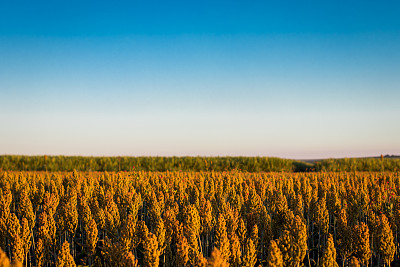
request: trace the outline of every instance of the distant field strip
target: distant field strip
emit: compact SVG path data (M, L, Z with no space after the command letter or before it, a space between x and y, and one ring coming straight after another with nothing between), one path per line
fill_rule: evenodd
M330 159L307 161L303 161L270 157L92 157L70 156L26 156L4 155L0 157L0 169L4 170L23 171L110 171L131 171L133 170L144 171L225 171L238 170L246 172L277 172L281 171L288 172L334 171L400 171L400 159L396 158L358 158Z

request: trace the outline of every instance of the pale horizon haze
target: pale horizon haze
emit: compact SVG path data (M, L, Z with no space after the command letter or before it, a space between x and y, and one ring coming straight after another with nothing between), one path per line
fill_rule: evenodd
M132 156L269 156L298 159L312 159L336 157L358 157L400 154L400 3L396 1L132 1L113 2L94 1L2 1L0 8L0 154L43 155Z

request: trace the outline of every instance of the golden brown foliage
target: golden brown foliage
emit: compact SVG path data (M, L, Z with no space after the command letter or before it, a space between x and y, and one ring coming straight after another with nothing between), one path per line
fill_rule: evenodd
M247 266L277 262L285 266L329 265L336 264L335 249L339 255L338 262L342 265L356 265L356 256L359 264L372 266L379 263L388 265L400 257L399 247L400 243L400 174L386 172L372 173L348 172L340 173L318 172L302 173L250 173L238 171L214 172L80 172L4 172L0 170L0 247L7 257L29 266L56 266L63 253L56 254L64 241L69 242L69 254L75 262L97 266L135 266L139 263L145 266L197 266L216 265ZM329 234L335 236L334 243Z
M158 243L157 238L154 234L150 233L149 233L145 239L144 242L144 266L151 267L155 267L159 266L159 260L160 252Z
M10 265L10 261L5 252L0 248L0 267L9 267Z
M224 257L221 255L220 251L216 248L214 248L212 252L211 256L208 260L207 263L207 267L229 267L229 265L226 261Z
M360 264L357 258L356 257L352 257L349 263L349 267L360 267Z
M63 244L61 249L58 255L57 263L56 266L59 267L75 267L76 265L70 252L69 244L66 240Z
M257 261L257 254L256 247L254 244L253 240L250 238L248 238L244 249L243 262L243 266L248 267L254 267Z
M282 254L279 248L274 240L271 240L270 242L268 254L267 259L267 266L270 267L283 267L283 263Z
M378 230L378 249L379 253L382 257L386 264L389 265L391 261L393 261L394 256L395 252L395 248L393 234L390 228L390 226L387 218L383 213L380 217L380 222Z
M86 228L87 237L86 242L87 250L89 254L89 255L93 255L95 251L96 246L98 239L98 232L97 225L94 219L92 219L88 224Z
M338 267L338 265L336 261L336 250L334 246L334 243L333 238L331 234L329 234L325 250L321 259L320 266L323 267Z
M224 261L228 261L230 257L230 246L227 234L226 227L226 223L223 215L221 213L218 218L216 229L215 237L216 241L215 242L215 246L218 250L218 253L226 260Z
M370 258L371 256L369 235L369 231L368 227L365 223L361 223L361 224L355 226L353 232L353 245L355 253L355 254L359 260L360 259L361 263L366 264Z

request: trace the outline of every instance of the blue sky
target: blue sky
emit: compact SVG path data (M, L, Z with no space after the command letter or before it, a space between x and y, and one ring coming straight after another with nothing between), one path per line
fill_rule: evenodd
M316 158L400 154L400 40L400 4L393 1L252 1L248 4L243 1L129 1L116 3L97 1L2 1L0 12L0 154L129 155L217 155L276 156L288 158Z

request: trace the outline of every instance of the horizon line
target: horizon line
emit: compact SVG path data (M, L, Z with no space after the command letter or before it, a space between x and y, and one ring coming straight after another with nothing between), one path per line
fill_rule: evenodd
M308 158L294 158L274 156L263 156L259 155L257 156L235 155L225 155L211 156L199 155L195 156L191 155L171 155L167 156L157 155L139 155L135 156L131 155L76 155L54 154L0 154L0 157L7 156L35 157L42 157L46 156L55 157L76 157L99 158L105 157L114 158L121 158L125 157L132 158L149 158L153 157L158 158L183 158L187 157L194 158L233 158L237 157L248 158L274 158L290 160L308 161L312 161L334 159L358 159L379 158L383 156L385 158L400 158L400 153L399 155L391 154L384 154L371 156L335 157Z

